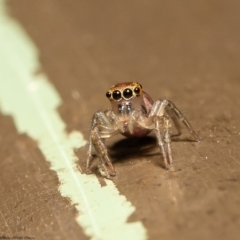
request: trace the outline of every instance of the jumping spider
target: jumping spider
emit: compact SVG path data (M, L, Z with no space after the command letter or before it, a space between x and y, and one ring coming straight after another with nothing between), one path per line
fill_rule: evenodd
M89 146L86 165L88 169L92 158L92 149L94 146L102 167L107 178L111 176L115 176L116 172L109 157L106 147L102 139L108 138L118 133L119 133L127 137L141 137L147 135L150 131L154 130L161 153L163 157L165 167L167 170L173 162L172 156L170 128L171 128L170 119L173 122L177 130L177 135L181 135L181 130L179 121L183 123L196 142L201 140L188 121L176 106L170 101L165 99L154 101L152 99L147 93L142 90L141 84L134 82L125 82L114 85L107 91L106 96L110 101L112 108L111 110L101 111L97 111L94 115L92 121Z

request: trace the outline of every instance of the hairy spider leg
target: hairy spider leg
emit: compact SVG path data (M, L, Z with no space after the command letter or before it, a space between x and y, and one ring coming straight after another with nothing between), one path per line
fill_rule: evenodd
M167 113L171 119L176 129L177 133L171 134L172 137L180 136L182 133L181 126L178 118L174 112L170 109L168 107L165 109Z
M176 106L171 102L165 99L163 100L159 100L155 101L148 117L144 122L145 126L148 127L149 119L153 118L155 126L154 130L158 141L158 144L162 153L165 167L168 169L168 166L173 163L171 145L171 139L170 130L171 126L169 117L170 119L170 116L178 131L178 134L181 134L180 124L179 124L178 120L183 122L192 136L193 136L196 141L200 141L200 140L197 134L192 127L188 121ZM161 128L163 128L164 132L164 137L161 132ZM174 115L172 114L170 113L174 113Z
M160 151L162 154L165 168L168 169L169 165L173 163L172 156L171 144L170 127L171 127L169 118L170 118L165 110L168 103L167 100L158 100L156 101L155 101L148 116L144 118L141 124L141 125L146 128L153 129L155 133Z
M164 162L165 168L168 169L168 164L169 166L168 162L167 153L165 149L164 143L163 136L161 132L161 128L163 120L163 117L157 117L157 115L154 119L155 126L154 131L157 139L158 145L162 154Z
M198 135L194 130L189 122L186 118L181 112L175 105L175 104L168 100L165 101L169 102L167 104L167 109L168 107L170 111L172 111L176 115L178 120L182 122L183 122L183 123L186 127L191 135L193 136L194 140L198 142L199 140L200 142L200 139ZM178 133L182 134L181 133L180 125L179 127L178 125L180 124L176 125L177 130L178 128ZM176 124L176 120L175 122L173 117L174 124Z
M171 139L170 130L171 126L169 117L167 116L165 117L164 118L164 133L165 131L164 139L166 146L166 150L168 158L169 163L170 165L173 164L172 154L171 143Z
M87 155L87 162L86 167L89 168L92 157L92 149L93 145L99 158L102 166L106 174L106 177L109 178L116 175L116 172L109 157L107 149L103 141L104 138L108 138L114 135L118 132L118 127L111 122L111 120L108 115L109 115L111 111L101 112L103 111L99 111L94 114L92 122L90 137L89 147Z
M107 149L103 142L98 130L96 126L92 131L91 133L91 137L93 145L96 151L101 163L101 165L103 168L106 174L106 177L109 178L110 178L110 175L116 175L115 169L114 168L108 155Z

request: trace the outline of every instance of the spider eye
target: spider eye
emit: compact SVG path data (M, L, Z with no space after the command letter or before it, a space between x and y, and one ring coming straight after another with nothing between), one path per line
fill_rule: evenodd
M127 88L123 91L123 96L128 99L129 97L130 99L133 95L133 93L131 89Z
M140 88L139 87L135 87L134 90L134 91L138 97L139 93L140 95Z
M121 92L119 90L115 90L112 95L114 100L117 100L121 99Z
M106 95L107 98L111 98L111 93L109 92L107 92Z

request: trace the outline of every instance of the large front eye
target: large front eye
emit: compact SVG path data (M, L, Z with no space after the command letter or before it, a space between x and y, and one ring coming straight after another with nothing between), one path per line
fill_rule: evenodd
M131 89L127 88L123 91L123 96L128 99L129 97L130 99L133 95L133 93Z
M114 100L117 100L121 99L121 92L119 90L115 90L112 95Z
M108 92L106 93L106 97L110 99L111 98L111 94L112 93Z

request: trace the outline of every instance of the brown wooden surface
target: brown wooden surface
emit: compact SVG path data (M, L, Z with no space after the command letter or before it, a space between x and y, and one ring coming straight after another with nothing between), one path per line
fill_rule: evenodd
M87 139L91 117L96 110L109 108L109 104L105 96L106 91L113 83L133 80L141 83L146 91L155 99L165 97L172 100L185 114L202 138L202 142L198 144L182 140L189 138L186 133L172 144L175 164L173 171L165 171L160 165L160 157L154 141L151 137L138 141L112 139L107 144L112 145L113 159L118 175L114 180L119 191L136 206L136 210L129 220L141 220L148 231L149 239L162 239L166 240L181 239L238 239L240 232L240 163L239 159L240 149L240 99L240 26L240 1L202 1L91 1L43 0L39 1L25 0L10 0L9 5L12 16L19 20L40 50L42 67L64 100L59 112L67 125L67 131L76 130L81 131ZM18 134L10 117L0 115L0 137L1 141L0 158L1 175L0 190L0 235L28 235L40 239L87 239L75 221L75 208L57 192L59 183L55 173L49 167L34 141L27 136ZM86 148L77 150L80 166L85 158ZM81 95L77 100L72 95L76 91ZM149 146L151 151L142 150Z

